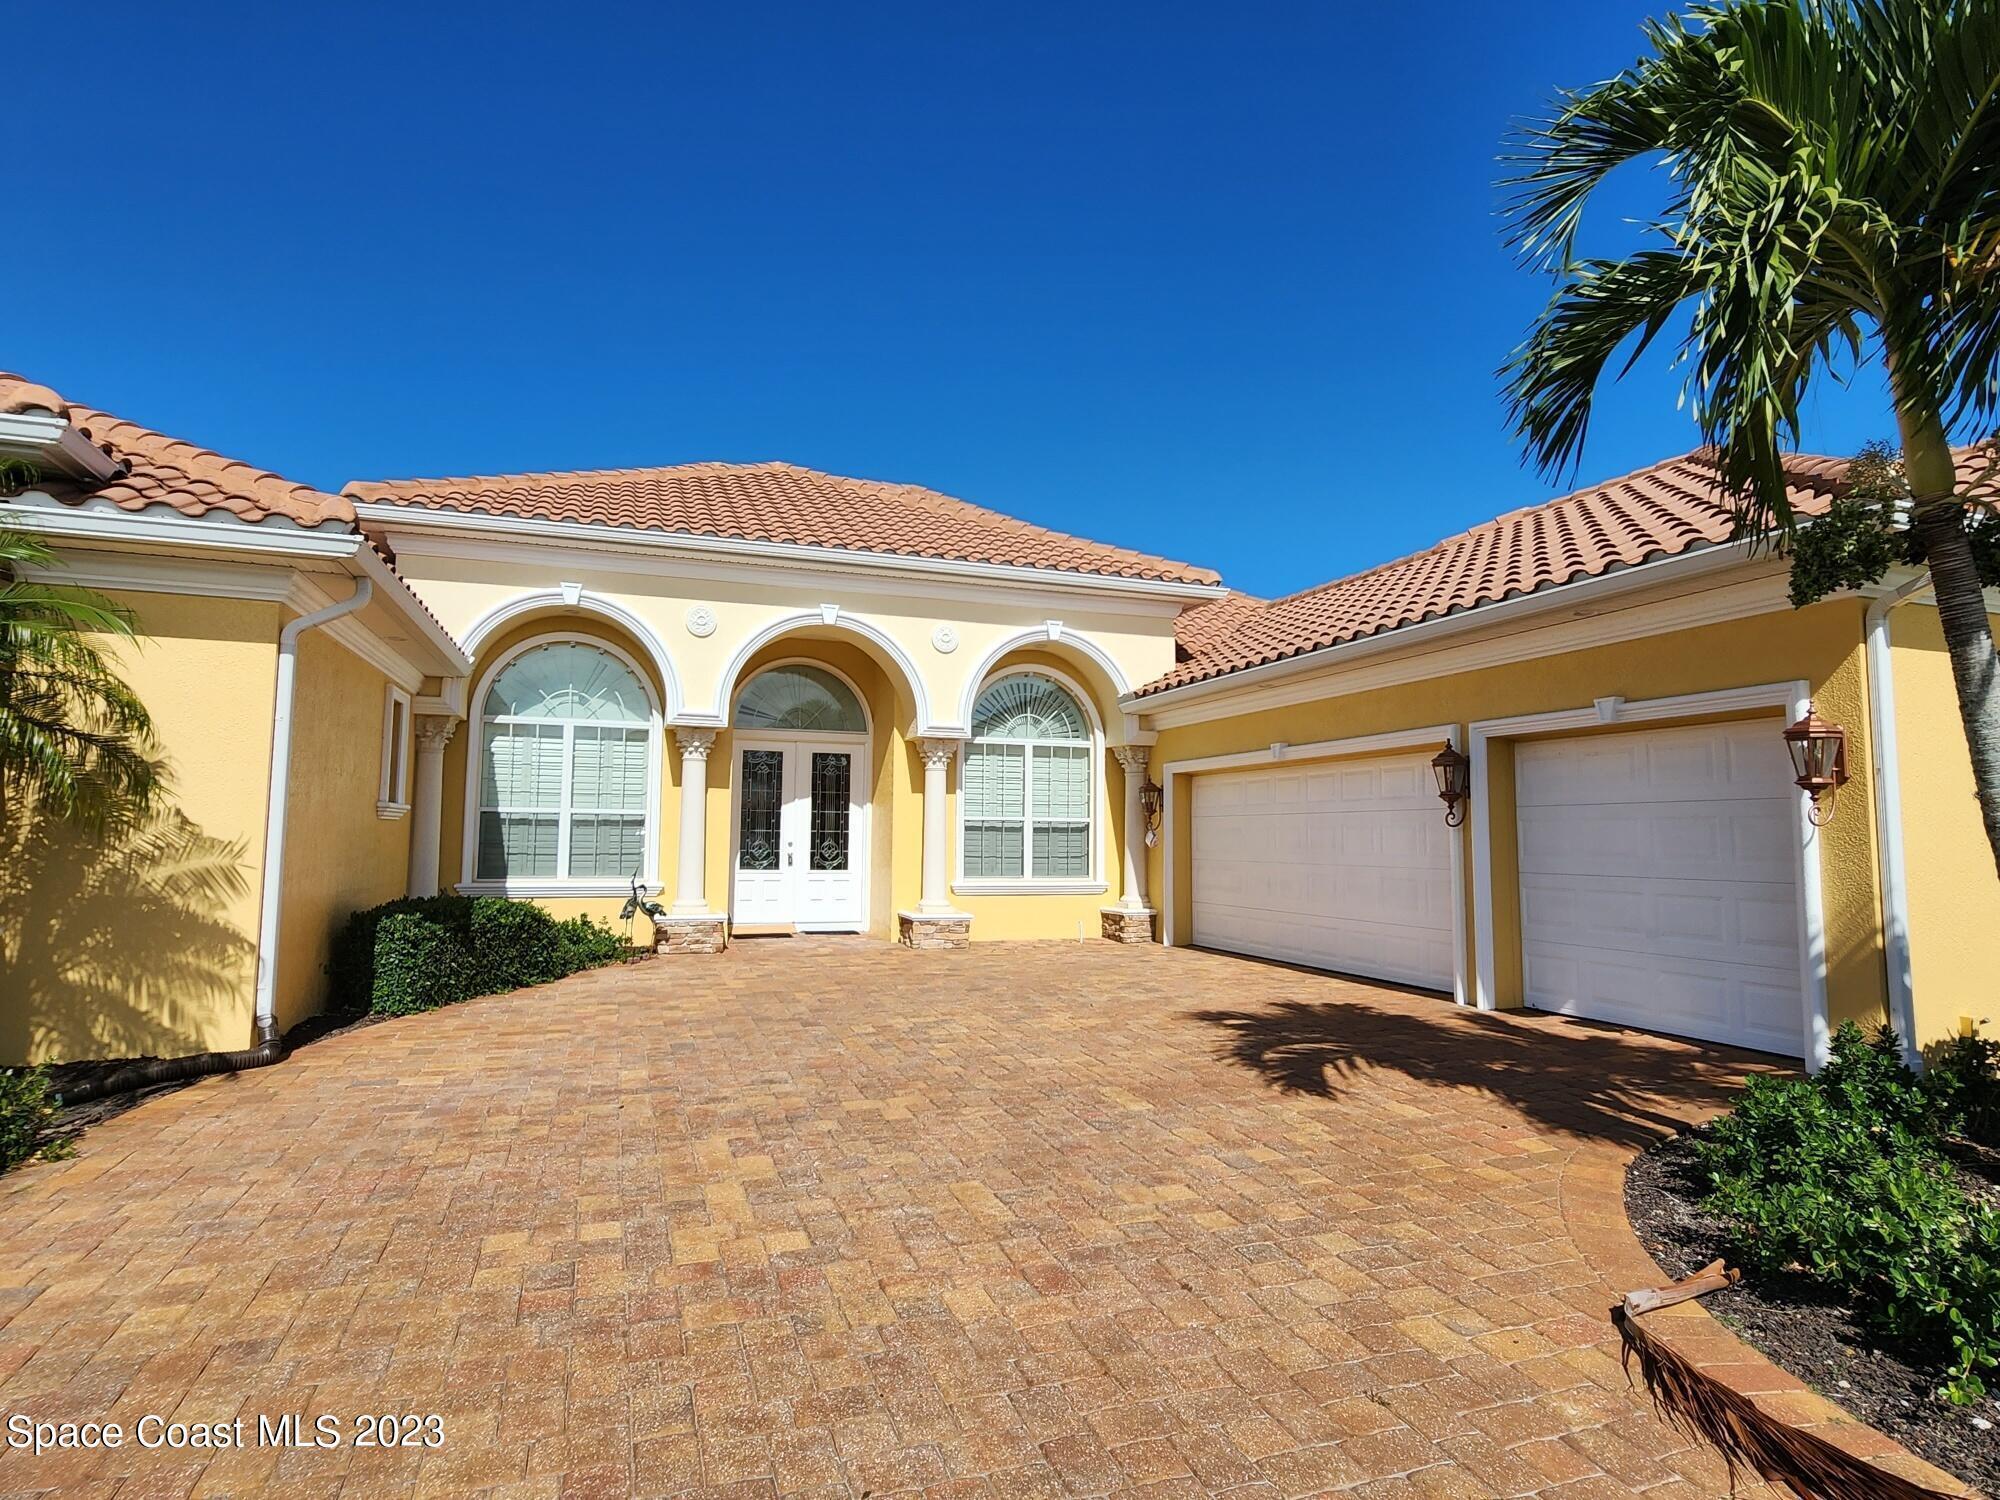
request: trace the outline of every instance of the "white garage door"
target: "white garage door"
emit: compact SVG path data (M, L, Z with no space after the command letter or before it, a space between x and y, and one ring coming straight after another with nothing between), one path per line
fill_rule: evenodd
M1523 744L1515 751L1525 1000L1533 1007L1793 1055L1804 1049L1791 771L1788 756L1771 720Z
M1415 755L1198 776L1192 792L1193 941L1199 945L1426 987L1450 989L1454 981L1449 840L1427 755Z

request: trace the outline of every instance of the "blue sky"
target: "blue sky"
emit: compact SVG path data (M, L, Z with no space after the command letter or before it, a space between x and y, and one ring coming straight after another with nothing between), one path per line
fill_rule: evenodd
M193 4L95 4L86 35L60 5L10 13L10 111L19 129L7 268L0 362L85 401L321 486L367 477L777 458L843 473L922 483L1055 527L1214 565L1238 588L1282 593L1388 558L1555 491L1518 461L1493 375L1548 291L1510 261L1495 232L1494 158L1508 120L1632 60L1648 5L1613 0L1534 4L1145 6ZM1693 445L1675 374L1657 360L1604 398L1581 477L1614 475ZM1877 380L1817 397L1805 444L1844 453L1891 428ZM1610 213L1594 235L1609 247L1631 232ZM1618 209L1646 211L1640 182Z

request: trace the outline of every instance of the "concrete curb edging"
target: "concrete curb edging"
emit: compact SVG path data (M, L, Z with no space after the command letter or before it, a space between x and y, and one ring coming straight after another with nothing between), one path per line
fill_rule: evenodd
M1910 1452L1896 1441L1858 1419L1758 1353L1693 1300L1645 1314L1646 1339L1670 1351L1698 1374L1749 1400L1763 1419L1795 1429L1895 1479L1952 1500L1979 1500L1979 1492ZM1660 1285L1671 1279L1647 1254L1629 1223L1624 1206L1624 1174L1637 1151L1594 1141L1579 1148L1565 1165L1560 1180L1560 1207L1567 1232L1585 1261L1605 1280L1615 1302L1627 1290Z

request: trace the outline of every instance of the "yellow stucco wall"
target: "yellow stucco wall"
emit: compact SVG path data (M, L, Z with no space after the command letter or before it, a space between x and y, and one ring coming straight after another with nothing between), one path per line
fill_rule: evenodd
M1848 727L1851 783L1840 799L1840 816L1819 833L1830 1019L1879 1019L1884 1014L1885 990L1871 810L1861 601L1836 600L1799 611L1790 610L1346 694L1331 684L1327 698L1162 730L1153 764L1265 749L1274 742L1301 744L1452 724L1462 749L1469 721L1582 708L1603 696L1640 700L1803 679L1811 685L1820 714ZM1185 941L1191 926L1190 840L1175 839L1174 919L1177 939ZM1510 929L1496 922L1496 965L1501 1004L1519 1003L1519 964ZM1511 860L1494 858L1494 904L1502 914L1519 909ZM1506 787L1493 792L1496 824L1512 825ZM1150 881L1157 896L1163 889L1163 848L1152 851ZM1509 759L1502 749L1489 768L1495 781L1511 780ZM1469 948L1477 939L1469 872L1467 902ZM1188 827L1186 794L1176 797L1179 827ZM1464 830L1466 869L1471 871L1471 829ZM1784 727L1774 714L1773 736Z
M386 680L382 673L320 630L299 638L277 978L274 995L276 1019L281 1032L324 1007L327 983L324 971L331 939L351 913L402 896L407 884L409 821L377 816Z
M1920 1046L1957 1033L1962 1018L1970 1018L1989 1033L2000 1027L2000 882L1978 813L1971 766L1960 722L1952 674L1935 608L1909 603L1892 610L1890 619L1911 947L1912 990Z
M131 843L88 839L67 831L55 840L38 840L0 876L5 892L5 973L0 978L0 1064L148 1055L171 1056L248 1045L252 1029L261 854L265 823L276 644L282 612L275 603L136 592L114 595L136 615L143 638L132 644L100 639L152 716L173 786L172 807L195 829L215 842L197 862L161 863L138 858Z

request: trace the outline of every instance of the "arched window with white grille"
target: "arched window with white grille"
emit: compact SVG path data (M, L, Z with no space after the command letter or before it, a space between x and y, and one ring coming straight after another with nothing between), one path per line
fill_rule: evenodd
M1052 677L1032 671L1011 673L993 680L977 698L961 772L962 878L967 881L1084 881L1094 876L1093 831L1097 775L1094 727L1076 695Z
M623 882L647 873L655 839L652 825L657 713L650 693L632 663L591 640L563 639L533 644L507 659L488 684L479 707L476 778L476 846L471 875L482 884Z

